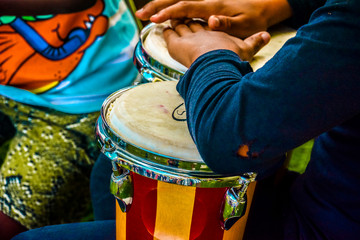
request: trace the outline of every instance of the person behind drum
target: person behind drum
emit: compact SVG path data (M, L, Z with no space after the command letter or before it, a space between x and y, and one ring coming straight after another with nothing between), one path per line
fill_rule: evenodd
M241 60L246 55L241 46L244 42L219 31L209 31L201 24L195 21L185 22L173 21L173 29L166 29L164 33L170 54L175 59L189 68L184 77L179 81L177 89L185 101L189 130L203 159L212 170L221 173L241 173L251 171L257 172L260 179L274 172L281 164L280 156L291 149L311 139L316 138L310 162L304 174L297 177L291 188L289 206L283 213L283 222L279 222L284 239L357 239L360 233L360 163L358 153L360 142L360 94L360 70L359 66L360 44L360 2L340 0L317 1L311 0L281 0L272 6L274 11L270 11L270 16L265 14L268 24L262 25L260 21L258 30L264 30L271 24L290 16L298 23L303 23L296 36L288 41L277 54L260 69L253 73L249 64ZM194 17L206 18L214 14L222 14L218 22L227 32L240 36L246 36L251 33L235 27L247 23L251 23L257 15L250 12L238 15L237 10L244 6L242 1L193 1L176 3L179 1L154 1L137 13L138 17L158 22L171 18ZM249 1L253 8L266 9L267 3L272 4L272 1ZM283 12L278 19L274 14L279 11ZM213 18L209 18L209 26Z
M107 96L119 89L131 85L138 73L132 62L132 53L138 36L135 23L123 0L94 0L62 1L40 0L34 1L14 0L0 0L0 167L0 239L7 239L18 232L47 225L78 221L88 213L91 207L90 203L89 184L90 172L98 153L94 137L94 127L102 103Z

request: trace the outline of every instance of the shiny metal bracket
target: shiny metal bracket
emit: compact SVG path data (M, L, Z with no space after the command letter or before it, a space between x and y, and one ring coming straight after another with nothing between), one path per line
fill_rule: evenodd
M249 184L255 180L256 174L254 173L248 173L246 177L242 177L239 181L239 185L234 187L229 188L226 192L224 197L223 208L221 214L222 218L221 225L223 229L228 230L245 214L247 205L247 201L246 192Z
M116 164L114 162L113 165L113 172L111 176L110 187L110 193L114 195L119 205L122 212L128 212L131 206L133 199L133 183L131 175L129 170L121 169L123 168L118 168Z

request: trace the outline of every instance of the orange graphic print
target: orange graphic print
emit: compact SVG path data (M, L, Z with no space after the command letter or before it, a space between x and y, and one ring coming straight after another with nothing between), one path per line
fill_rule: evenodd
M76 67L79 63L86 49L100 36L104 34L108 27L108 17L101 15L104 9L103 0L97 0L96 4L90 8L80 12L65 14L59 14L47 19L38 19L35 21L28 21L23 18L14 18L10 23L0 25L0 84L5 85L10 85L35 92L45 91L66 78Z

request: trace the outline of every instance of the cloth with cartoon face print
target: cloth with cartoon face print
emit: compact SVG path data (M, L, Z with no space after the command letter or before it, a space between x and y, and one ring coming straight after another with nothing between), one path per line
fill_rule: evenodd
M31 105L47 107L69 113L85 113L98 111L104 99L111 93L132 83L137 73L132 61L133 48L138 38L136 26L130 13L122 0L111 1L103 0L97 0L93 6L80 12L61 14L16 17L12 16L0 16L0 94L19 102Z

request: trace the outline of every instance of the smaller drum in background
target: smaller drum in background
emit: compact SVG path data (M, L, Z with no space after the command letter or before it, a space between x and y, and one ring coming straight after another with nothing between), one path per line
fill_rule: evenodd
M213 240L228 239L239 239L243 236L255 186L255 173L249 173L229 175L218 174L209 169L200 156L187 128L185 108L183 100L176 90L176 81L162 81L135 86L118 91L106 99L101 110L101 116L98 120L96 127L97 139L103 153L110 158L113 166L113 172L110 183L110 190L117 200L116 224L117 240L128 239L209 239Z
M141 83L145 83L157 81L170 80L170 81L179 80L182 75L186 72L187 68L183 65L172 58L169 53L167 47L166 43L163 36L163 29L168 26L168 23L158 24L151 23L142 30L140 34L140 39L135 49L134 54L134 62L138 70L142 74L143 78Z
M182 75L186 72L187 68L172 58L169 54L163 35L163 29L169 26L169 23L157 24L151 23L142 30L140 34L140 39L134 51L134 62L138 70L141 74L143 78L135 84L167 80L179 80ZM297 30L281 25L277 25L269 29L271 36L270 42L258 52L250 62L250 64L254 70L254 71L263 66L267 61L271 59L287 40L295 36Z

